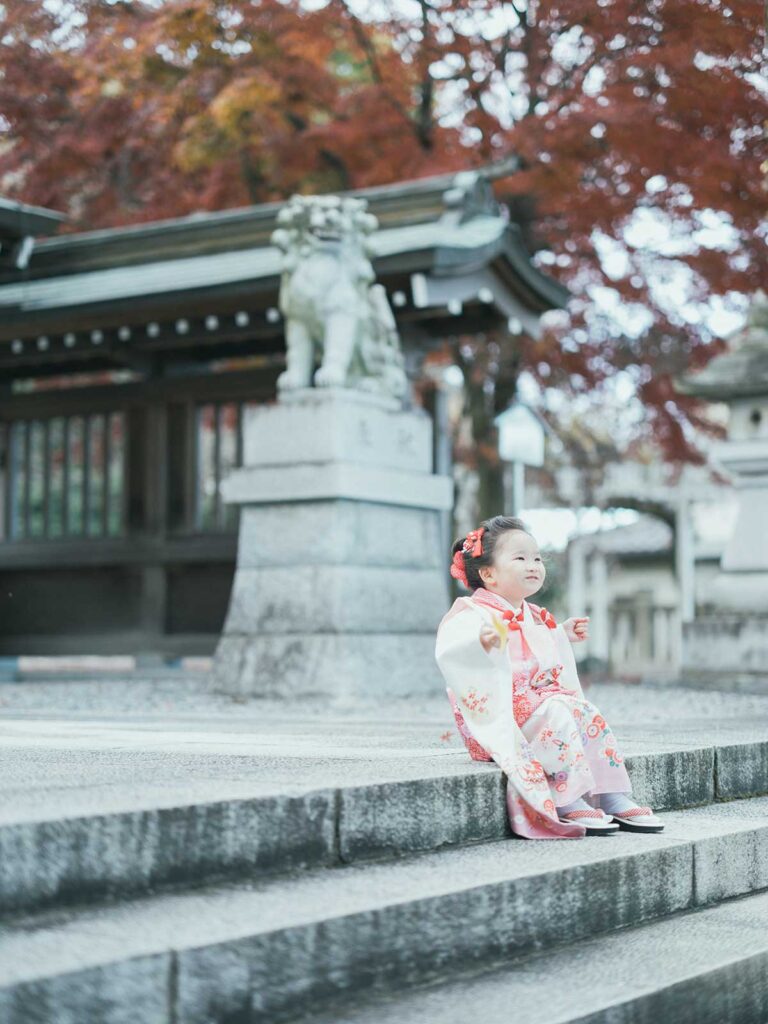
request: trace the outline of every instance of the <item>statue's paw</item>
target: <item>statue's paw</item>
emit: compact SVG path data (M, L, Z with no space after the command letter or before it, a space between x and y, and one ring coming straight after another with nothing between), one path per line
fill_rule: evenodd
M281 373L277 379L277 386L278 390L288 390L300 388L304 388L310 386L310 382L290 371L286 370Z
M314 379L315 385L319 387L344 387L346 384L346 374L335 368L329 367L320 367L315 374Z
M408 387L408 381L407 376L403 373L399 372L388 375L387 380L387 389L393 394L398 397L402 397L407 393Z

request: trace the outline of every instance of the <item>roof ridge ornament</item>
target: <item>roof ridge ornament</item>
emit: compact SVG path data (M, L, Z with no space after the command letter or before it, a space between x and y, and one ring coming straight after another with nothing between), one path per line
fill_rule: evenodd
M458 225L480 215L501 216L501 208L494 195L490 182L486 176L475 170L456 173L451 186L443 194L443 202L445 210L441 218L443 222Z

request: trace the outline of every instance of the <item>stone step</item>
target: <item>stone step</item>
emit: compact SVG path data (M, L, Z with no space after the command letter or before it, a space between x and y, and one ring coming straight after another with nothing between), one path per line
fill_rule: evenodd
M367 990L402 990L467 971L711 904L768 887L768 798L756 798L668 814L666 832L656 835L621 835L560 842L497 841L442 850L382 863L363 863L327 870L297 872L290 876L151 896L100 907L58 909L5 921L0 940L0 1019L5 1024L83 1024L199 1024L284 1021L310 1009L318 1013L332 1000Z
M516 964L441 983L392 998L376 1000L310 1017L313 1024L464 1024L469 1019L481 1019L484 1024L615 1024L763 1024L768 1020L768 893L762 893L581 943L556 951L535 955Z
M125 762L125 770L133 775L141 768L150 776L124 792L98 778L91 784L59 788L15 806L0 807L0 914L122 895L138 894L169 885L190 884L392 857L449 846L508 837L503 777L496 764L471 762L463 750L421 758L404 749L398 762L323 764L294 757L282 773L270 758L237 783L212 777L190 784L186 779L208 763L204 757L175 761L164 750L158 755L145 750ZM635 753L626 758L638 799L660 810L677 809L768 792L768 742L756 740L744 743L703 743ZM185 780L150 780L153 771L167 771L169 761ZM108 762L119 766L119 734L109 736ZM51 762L51 772L64 774L59 762Z

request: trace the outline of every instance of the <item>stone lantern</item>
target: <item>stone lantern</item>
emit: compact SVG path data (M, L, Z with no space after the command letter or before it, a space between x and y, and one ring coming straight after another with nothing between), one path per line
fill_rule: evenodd
M758 674L768 678L768 296L761 290L753 298L745 326L729 338L728 350L710 361L702 371L682 376L675 384L680 392L728 404L730 412L728 439L713 448L712 459L732 477L738 503L735 527L721 557L720 570L700 604L696 620L687 624L684 634L683 670L685 675L751 678Z

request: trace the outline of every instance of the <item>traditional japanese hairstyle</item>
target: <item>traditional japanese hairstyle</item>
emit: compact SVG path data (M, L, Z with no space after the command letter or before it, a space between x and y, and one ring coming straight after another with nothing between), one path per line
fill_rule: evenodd
M496 516L482 522L478 528L471 530L465 537L457 539L452 546L452 560L450 568L450 575L461 582L466 588L474 590L484 587L484 582L479 574L479 569L492 564L496 543L503 534L511 530L520 530L530 534L522 520L516 517L504 516Z
M459 549L454 551L450 572L451 576L457 579L467 587L469 586L466 572L465 555L469 553L474 558L478 558L483 554L482 541L482 536L486 528L482 526L477 529L469 531Z

